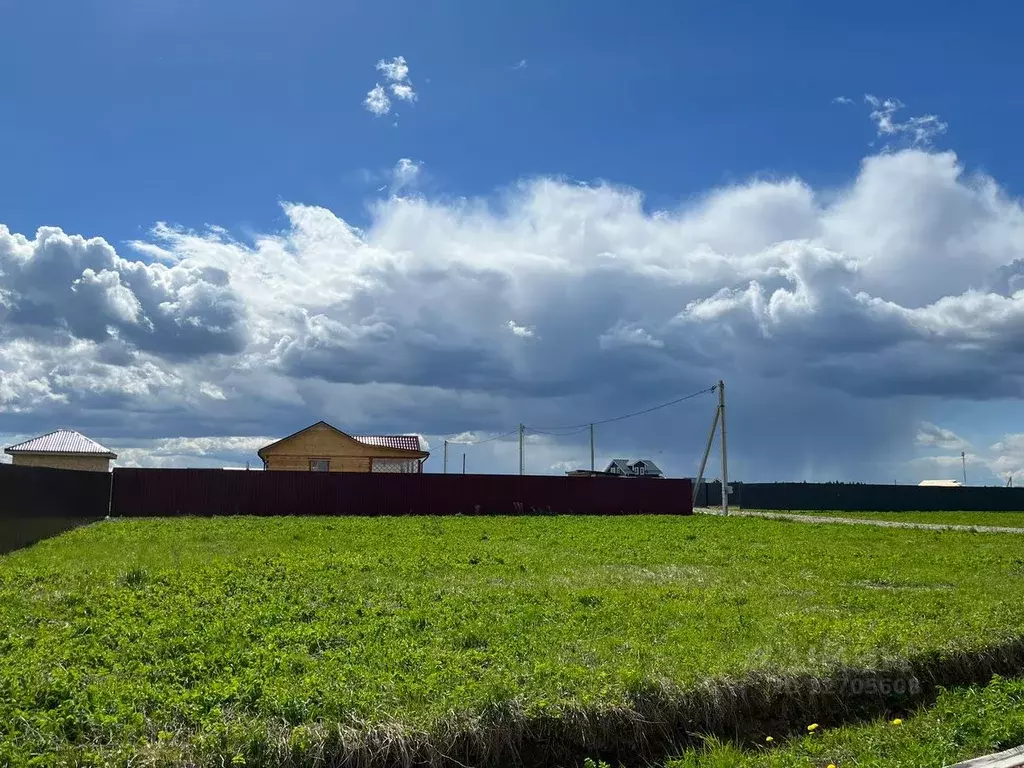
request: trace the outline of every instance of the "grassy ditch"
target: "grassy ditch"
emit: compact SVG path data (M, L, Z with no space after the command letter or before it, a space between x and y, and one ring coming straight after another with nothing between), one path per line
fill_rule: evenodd
M625 758L663 755L693 734L798 727L812 717L826 724L905 708L928 698L936 683L974 683L1024 667L1024 541L1009 537L849 526L811 526L755 519L634 517L612 518L242 518L108 521L0 558L0 763L173 765L178 764L312 765L349 760L352 765L402 764L443 755L469 764L553 764L594 752Z
M741 744L713 737L666 763L666 768L807 768L811 766L858 766L862 768L921 768L925 766L943 766L1012 748L1024 743L1024 681L996 678L987 685L945 689L941 691L933 705L900 717L884 717L871 722L831 729L809 722L798 737L787 739L778 734L766 734L757 740ZM598 761L592 761L593 768L606 768Z

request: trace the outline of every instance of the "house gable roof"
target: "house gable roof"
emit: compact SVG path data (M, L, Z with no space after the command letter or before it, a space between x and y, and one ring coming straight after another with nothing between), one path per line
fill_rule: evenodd
M391 450L406 451L423 459L430 454L422 450L419 437L414 435L372 435L354 436L345 432L322 420L291 434L259 449L256 453L261 459L265 458L265 453L310 430L317 428L327 428L343 438L369 446Z
M650 474L654 473L658 474L662 474L660 469L651 459L639 459L630 461L628 465L631 469L638 465L644 465L647 473Z
M97 442L73 430L59 429L54 431L8 447L5 451L8 455L27 454L52 454L85 455L103 458L116 459L117 455Z
M613 472L617 471L625 473L629 473L629 462L625 459L613 459L609 464L605 471L606 472Z

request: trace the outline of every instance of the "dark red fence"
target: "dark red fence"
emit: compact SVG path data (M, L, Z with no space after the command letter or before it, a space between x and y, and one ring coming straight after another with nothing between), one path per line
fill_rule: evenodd
M18 466L0 464L0 554L4 553L66 531L83 524L103 519L107 514L110 496L111 473Z
M378 474L242 471L211 469L115 469L111 516L119 517L190 515L364 515L582 514L597 515L640 514L691 514L691 481L683 479L576 478L549 476L426 474Z

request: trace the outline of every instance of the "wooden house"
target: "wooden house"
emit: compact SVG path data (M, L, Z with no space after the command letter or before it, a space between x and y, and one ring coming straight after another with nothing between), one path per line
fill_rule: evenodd
M414 435L350 435L325 422L321 421L262 448L257 452L265 470L344 472L420 473L429 452L423 450L419 437Z

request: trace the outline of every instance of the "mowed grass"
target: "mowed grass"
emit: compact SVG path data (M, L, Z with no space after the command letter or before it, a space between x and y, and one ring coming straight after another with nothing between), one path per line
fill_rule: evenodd
M1024 512L981 512L971 511L949 512L916 511L898 512L832 512L806 511L793 513L800 514L858 519L949 525L984 526L1024 528Z
M704 682L742 680L748 675L826 675L842 665L874 670L896 660L988 648L1024 637L1024 540L1011 536L814 525L734 517L474 518L252 518L121 520L101 523L0 558L0 765L127 764L310 764L416 738L441 743L453 733L471 732L482 744L511 723L574 721L583 732L599 713L635 711L643 699L712 695Z

